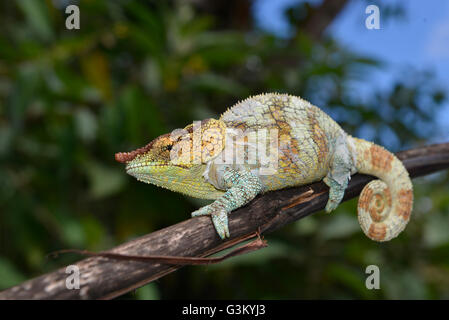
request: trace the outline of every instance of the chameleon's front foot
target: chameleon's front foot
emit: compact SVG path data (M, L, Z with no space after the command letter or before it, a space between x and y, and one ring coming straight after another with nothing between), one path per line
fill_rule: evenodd
M258 193L262 191L262 184L258 177L247 171L238 171L233 169L227 168L223 176L223 186L227 188L227 192L212 203L199 209L192 213L192 217L206 215L210 215L215 228L221 239L224 239L230 236L228 224L228 214L232 211L244 205L253 199Z
M225 209L221 208L214 208L212 204L203 207L191 213L192 217L207 215L210 215L215 228L218 234L222 240L230 236L228 222L228 213Z

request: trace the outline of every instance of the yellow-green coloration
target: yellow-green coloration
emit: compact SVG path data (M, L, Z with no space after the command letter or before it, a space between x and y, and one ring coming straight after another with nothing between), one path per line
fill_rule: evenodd
M206 167L205 162L210 160L215 155L213 147L217 149L216 154L224 147L217 144L217 135L224 134L225 128L223 124L216 120L212 119L201 122L201 135L211 128L217 128L221 130L215 136L209 135L209 140L203 139L204 145L198 147L193 145L193 125L189 125L183 130L175 131L171 134L162 135L154 140L149 144L150 148L144 153L138 154L131 160L127 161L126 172L135 177L140 181L149 183L194 197L208 199L215 199L222 195L224 191L218 189L206 182L202 175Z
M359 203L359 211L365 215L358 217L365 234L375 241L386 241L396 236L406 226L412 208L413 194L407 172L396 157L384 149L369 142L351 137L344 132L338 124L318 108L298 97L281 94L261 94L238 103L224 113L219 120L209 119L194 123L157 138L146 146L133 152L116 154L116 159L127 164L126 171L141 181L150 183L198 198L215 199L213 203L194 212L192 216L211 215L215 228L222 239L229 236L227 216L231 211L244 205L260 193L323 180L330 188L326 212L334 210L341 201L351 175L360 172L380 177L386 183L367 186L362 193ZM388 207L390 212L380 212Z

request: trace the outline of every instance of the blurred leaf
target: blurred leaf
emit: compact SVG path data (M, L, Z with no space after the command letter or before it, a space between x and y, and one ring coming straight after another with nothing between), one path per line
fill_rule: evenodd
M85 245L85 234L79 221L75 220L65 217L66 218L60 221L61 225L61 233L63 237L66 244L72 247L79 248L83 248Z
M448 230L449 222L449 215L444 215L437 213L433 213L426 221L423 238L425 245L429 247L434 247L446 244L449 244L449 234Z
M104 227L101 223L96 217L92 216L86 216L81 219L81 223L86 239L87 245L88 243L89 248L96 249L102 249L102 244L105 243L106 231Z
M16 285L26 280L26 277L18 271L16 267L11 264L8 260L2 257L0 257L0 290L3 289Z
M87 109L78 109L74 115L77 131L81 139L87 142L94 140L96 136L97 126L97 122L94 114Z
M355 270L343 265L340 265L335 263L331 263L326 269L327 276L337 282L342 284L348 288L354 290L354 293L366 299L372 297L373 292L366 288L365 283L366 278L364 274L359 270Z
M109 70L109 64L106 56L98 51L83 57L82 62L83 71L87 78L102 94L105 100L111 99L111 85L110 80L111 78Z
M27 19L31 29L35 31L39 37L46 41L53 39L53 34L49 18L48 9L45 1L25 0L21 0L16 3L22 10Z
M90 182L90 194L92 197L97 199L106 197L111 195L117 192L125 186L126 177L123 171L117 168L111 168L101 164L93 162L89 162L91 163L86 164L86 172Z
M301 219L301 220L295 223L295 228L297 231L299 235L303 235L303 236L307 235L311 235L315 233L321 226L319 224L313 216L310 216L305 219Z
M140 300L156 300L160 299L160 295L157 287L155 283L150 283L136 290L135 294L137 299Z
M381 268L381 289L385 291L387 298L392 299L425 299L429 298L428 292L422 279L417 275L408 270L402 270L399 272L394 272L389 269L383 270L385 269Z
M13 133L9 125L3 125L5 126L0 126L0 156L3 156L7 154L10 148L12 141Z
M356 218L353 215L352 217L347 214L344 214L344 212L339 212L337 213L333 212L328 216L329 220L325 225L320 227L319 232L321 238L327 240L346 237L361 230Z
M220 76L212 74L203 74L197 76L189 81L189 86L193 89L199 89L207 92L218 93L216 92L229 94L235 96L241 96L242 93L245 92L245 88L234 81L230 79Z

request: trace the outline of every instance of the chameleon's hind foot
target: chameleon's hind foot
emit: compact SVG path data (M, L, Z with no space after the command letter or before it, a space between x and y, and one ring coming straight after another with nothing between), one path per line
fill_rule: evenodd
M216 231L222 240L230 236L229 228L228 223L228 214L225 209L220 208L216 209L208 205L197 210L192 213L192 217L210 215Z
M339 204L338 202L337 204L337 202L330 199L329 199L326 205L325 210L326 213L329 213L336 209Z
M329 198L325 208L325 213L329 213L337 208L337 207L340 203L344 195L346 187L347 187L347 182L343 183L343 185L340 184L332 178L326 177L322 180L330 187L329 194Z

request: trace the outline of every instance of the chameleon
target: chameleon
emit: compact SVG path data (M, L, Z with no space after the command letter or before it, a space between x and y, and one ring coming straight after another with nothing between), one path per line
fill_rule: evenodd
M398 236L404 229L410 219L413 203L413 187L407 171L400 160L393 154L377 144L350 136L325 112L302 98L286 94L268 93L252 96L237 103L222 114L218 120L212 118L194 122L181 129L159 136L143 147L130 152L121 152L114 154L117 161L126 164L126 172L140 181L152 184L193 197L215 200L193 212L192 217L208 215L221 239L229 238L228 215L234 210L247 204L258 195L274 190L303 185L322 180L329 188L329 198L325 207L327 214L337 208L343 197L351 176L356 173L367 174L379 178L368 183L360 194L357 207L359 224L367 237L378 242L388 241Z

